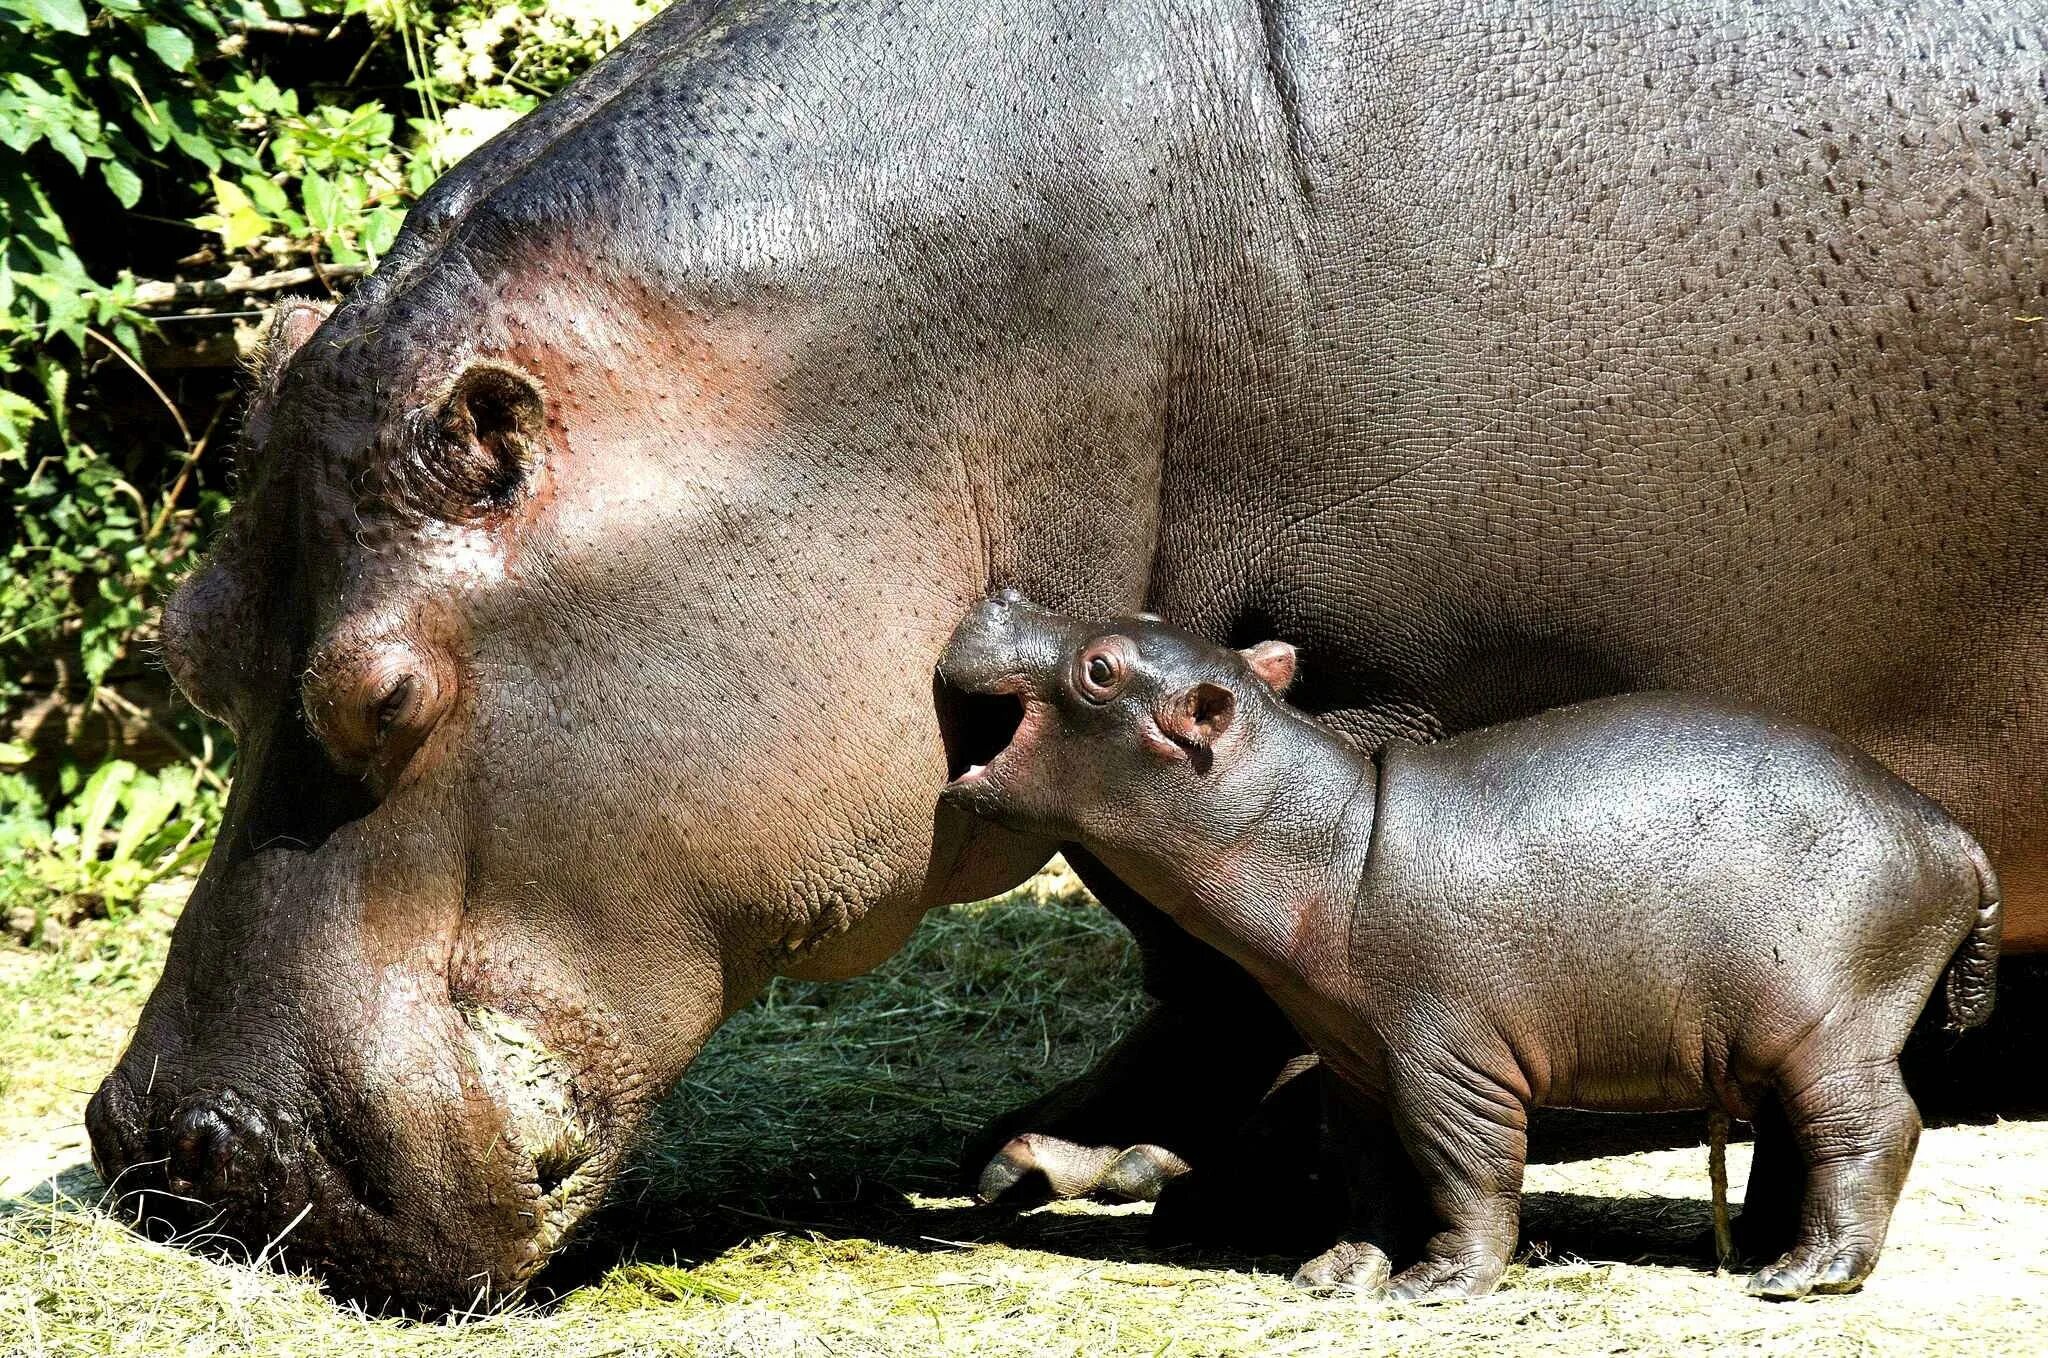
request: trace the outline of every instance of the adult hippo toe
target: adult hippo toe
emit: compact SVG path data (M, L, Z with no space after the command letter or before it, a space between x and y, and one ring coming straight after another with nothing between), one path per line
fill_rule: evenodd
M963 607L1000 583L1072 612L1152 608L1222 640L1290 639L1304 650L1302 704L1360 741L1454 730L1625 687L1715 687L1835 728L1945 802L2000 862L2012 947L2048 944L2048 444L2039 9L1984 2L1902 19L1816 4L1651 16L1643 7L1481 5L851 3L678 9L452 173L415 211L398 249L343 308L281 316L259 381L234 523L165 615L165 655L186 693L237 730L242 760L228 819L131 1045L88 1112L101 1170L154 1221L200 1223L319 1269L341 1293L429 1308L514 1293L600 1195L637 1126L718 1023L777 973L849 975L890 954L928 907L1004 889L1052 852L936 805L949 766L1006 734L930 678ZM1090 1082L1006 1123L1049 1156L1147 1142L1194 1161L1295 1048L1257 993L1090 865L1090 881L1141 933L1160 1006Z

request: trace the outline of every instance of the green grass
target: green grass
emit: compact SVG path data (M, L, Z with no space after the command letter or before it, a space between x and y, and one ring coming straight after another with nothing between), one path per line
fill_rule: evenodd
M1285 1286L1282 1260L1201 1257L1152 1249L1142 1208L1064 1205L1017 1217L977 1209L951 1194L960 1140L987 1116L1083 1067L1133 1016L1136 960L1107 916L1055 882L1002 901L943 912L875 976L839 985L782 984L724 1029L664 1110L599 1231L553 1277L559 1299L459 1325L375 1319L332 1304L312 1282L145 1242L98 1212L75 1121L85 1095L112 1058L160 960L171 904L67 936L59 952L0 951L0 1226L0 1354L426 1354L987 1355L1564 1354L1596 1352L2005 1353L2039 1350L2048 1314L2048 1122L1945 1127L1929 1132L1883 1266L1865 1294L1783 1307L1745 1300L1736 1279L1707 1271L1691 1242L1708 1223L1704 1150L1669 1144L1668 1123L1618 1150L1582 1141L1530 1173L1526 1254L1492 1298L1432 1309L1302 1297ZM33 1180L66 1169L56 1193ZM1747 1148L1730 1154L1739 1183Z

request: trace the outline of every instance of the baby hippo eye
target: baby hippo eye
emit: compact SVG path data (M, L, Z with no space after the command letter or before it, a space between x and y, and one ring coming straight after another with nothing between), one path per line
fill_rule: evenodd
M1079 659L1077 686L1084 697L1095 702L1106 702L1115 696L1123 686L1127 675L1127 665L1118 638L1110 638L1096 643L1083 651Z

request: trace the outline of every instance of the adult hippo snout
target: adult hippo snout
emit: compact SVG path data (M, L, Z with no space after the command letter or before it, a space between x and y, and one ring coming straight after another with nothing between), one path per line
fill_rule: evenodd
M123 1210L155 1236L237 1242L238 1250L317 1269L339 1293L378 1305L394 1298L427 1310L467 1305L516 1290L598 1192L611 1118L628 1082L624 1061L564 986L537 993L530 971L508 974L458 950L450 933L405 954L374 958L333 919L360 913L360 904L320 881L322 855L350 856L347 830L313 847L275 845L208 876L175 936L170 964L125 1055L86 1109L96 1165ZM323 901L323 926L222 897L285 891ZM224 933L209 922L238 919L254 925Z

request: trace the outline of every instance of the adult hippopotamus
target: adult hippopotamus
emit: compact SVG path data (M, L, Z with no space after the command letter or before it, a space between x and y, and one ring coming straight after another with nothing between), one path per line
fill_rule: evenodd
M2011 948L2048 945L2048 376L2041 9L1977 0L1899 15L1825 3L1630 5L850 1L679 6L440 182L375 275L334 314L287 310L258 377L238 509L210 564L166 608L163 652L184 692L237 730L242 759L227 820L130 1047L87 1111L100 1169L155 1217L204 1220L319 1271L342 1293L429 1307L515 1292L597 1198L644 1114L720 1022L775 974L845 976L887 957L931 906L1003 890L1056 847L937 806L947 771L1008 734L932 683L933 663L966 605L1001 584L1073 612L1155 610L1217 640L1289 639L1311 662L1299 702L1360 745L1454 731L1625 688L1684 685L1757 700L1858 742L1953 810L2001 865ZM1299 1045L1256 988L1082 858L1083 875L1142 934L1158 1008L1086 1084L994 1129L1035 1131L1034 1154L1152 1142L1192 1157Z

